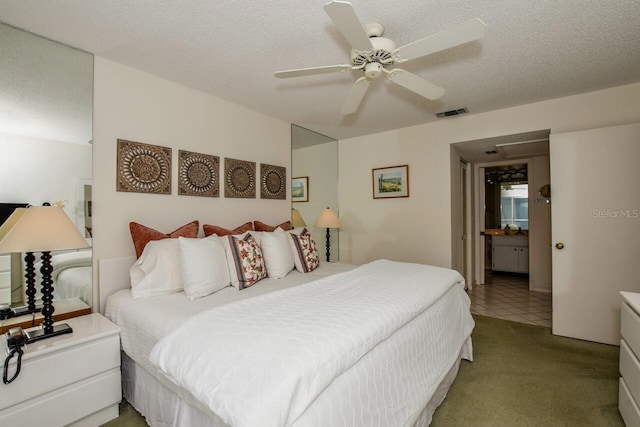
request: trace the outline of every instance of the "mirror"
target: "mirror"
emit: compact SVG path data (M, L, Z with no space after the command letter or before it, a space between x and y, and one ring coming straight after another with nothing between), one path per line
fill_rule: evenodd
M84 236L91 241L92 122L93 90L93 55L0 23L0 61L2 65L0 76L0 173L0 205L6 207L15 204L41 205L48 203L62 207ZM80 300L71 308L91 306L92 293L91 250L53 253L54 300L68 306L68 300ZM24 254L0 254L0 303L10 302L12 306L24 305ZM37 277L36 288L39 292L40 284ZM36 267L40 254L36 254Z
M500 230L511 233L528 231L529 227L528 210L528 173L526 163L485 168L485 231Z
M317 245L321 261L326 261L326 228L316 228L314 224L322 211L329 207L337 214L339 213L338 198L338 141L334 139L296 125L292 125L292 180L295 187L296 178L308 178L302 181L306 184L304 201L295 202L296 198L292 194L292 208L298 212ZM330 262L339 262L339 229L329 229L330 255Z

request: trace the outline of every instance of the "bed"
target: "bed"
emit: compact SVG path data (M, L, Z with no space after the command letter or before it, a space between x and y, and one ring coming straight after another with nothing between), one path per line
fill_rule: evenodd
M53 268L51 274L51 278L53 282L54 294L54 301L68 300L77 298L88 306L92 305L93 282L92 249L72 251L56 252L50 257ZM34 266L36 273L36 283L40 283L42 279L40 271L42 265L39 260ZM36 298L40 299L40 287L36 285Z
M52 256L52 264L53 266L52 277L54 289L54 300L60 300L74 298L78 298L89 306L93 304L92 297L93 279L92 256L92 250L84 250L58 254Z
M182 291L138 299L130 287L128 270L136 259L126 258L100 260L101 301L105 301L104 314L121 328L123 396L143 415L151 426L186 426L199 425L222 426L426 426L455 378L461 359L472 360L471 332L474 326L462 277L452 270L429 266L380 260L361 266L333 263L321 263L311 271L303 273L294 269L280 278L265 278L242 290L228 286L208 295L189 300Z

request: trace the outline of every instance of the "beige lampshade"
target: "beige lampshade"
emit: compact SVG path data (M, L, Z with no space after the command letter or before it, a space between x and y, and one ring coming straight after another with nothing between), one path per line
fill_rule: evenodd
M336 213L328 207L323 210L315 222L314 226L320 228L340 228L341 224Z
M0 242L0 253L21 252L38 252L85 248L90 247L86 241L64 211L60 207L50 206L33 206L25 209L25 211Z
M4 238L15 225L18 221L24 214L28 208L16 208L3 224L0 227L0 240L1 242Z
M297 209L293 208L292 211L292 225L295 227L302 227L306 226L306 224L302 217L300 213Z

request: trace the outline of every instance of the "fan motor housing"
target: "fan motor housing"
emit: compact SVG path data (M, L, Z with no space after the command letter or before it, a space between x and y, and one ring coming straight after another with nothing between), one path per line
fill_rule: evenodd
M394 53L396 50L396 45L392 40L382 37L371 37L370 40L374 48L372 51L359 51L355 49L352 49L351 54L351 58L353 66L364 69L367 74L367 77L377 77L381 72L381 67L367 67L371 64L379 64L383 66L395 63L394 62ZM378 74L374 76L368 76L368 68L374 69L378 70Z

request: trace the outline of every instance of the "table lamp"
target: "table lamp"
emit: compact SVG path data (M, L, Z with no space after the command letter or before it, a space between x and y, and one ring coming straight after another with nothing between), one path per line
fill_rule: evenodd
M27 209L0 242L0 253L17 252L41 252L42 266L40 270L42 277L42 314L44 318L42 329L27 331L28 343L38 340L72 332L71 327L67 324L61 324L53 325L53 289L51 275L53 268L51 262L51 251L87 248L89 245L66 214L61 208L53 206L32 206Z
M316 227L322 228L326 228L326 261L329 262L330 260L330 228L340 228L341 224L336 213L328 207L321 212L314 225Z
M25 252L25 292L27 296L27 305L20 307L13 307L11 316L18 316L32 313L40 311L41 307L36 307L35 298L36 291L35 286L35 257L33 252ZM16 208L3 224L0 227L0 240L1 242L18 221L24 214L28 208Z
M306 224L298 210L294 208L292 208L292 223L293 227L302 227L306 226Z

